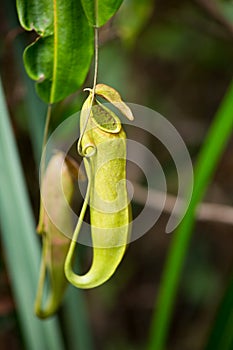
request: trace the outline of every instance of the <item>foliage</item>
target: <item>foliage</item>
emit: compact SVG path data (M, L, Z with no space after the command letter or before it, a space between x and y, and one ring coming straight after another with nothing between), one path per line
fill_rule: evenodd
M198 204L206 193L207 199L232 205L232 144L223 152L232 131L232 85L221 104L221 99L230 84L233 66L232 34L232 1L210 1L206 8L205 1L189 3L182 1L176 4L149 1L125 0L113 21L106 23L120 6L122 1L68 1L73 4L68 9L67 2L54 1L55 7L45 1L27 1L17 0L20 22L26 30L34 30L39 35L33 43L26 48L24 56L25 67L30 76L36 81L37 92L48 104L57 102L52 111L50 130L82 105L82 94L69 95L82 86L86 78L86 85L91 84L91 75L87 76L93 54L93 28L107 24L100 32L99 80L117 88L125 98L154 108L168 117L181 133L196 164L194 193L188 213L174 236L164 264L164 257L172 236L165 236L163 224L159 222L144 239L136 242L128 249L124 268L119 269L107 284L83 294L81 290L68 289L63 308L58 316L62 329L56 318L42 323L32 315L39 261L39 250L34 231L34 223L25 187L25 180L36 212L38 200L37 180L32 177L35 167L29 143L33 146L35 159L40 153L43 124L43 110L33 94L31 83L19 69L20 56L11 47L34 41L34 33L20 35L12 41L14 34L1 22L6 35L1 41L2 75L14 133L25 170L24 179L3 99L1 99L0 157L1 163L1 231L4 255L19 319L19 325L24 337L25 346L30 349L45 348L64 349L64 340L69 349L91 349L93 336L96 346L105 349L136 349L155 348L182 349L195 349L216 347L230 349L232 340L231 322L231 299L232 282L227 290L212 330L209 335L212 317L232 272L232 228L224 224L204 223L200 221L194 226ZM157 143L155 151L167 174L169 191L175 192L176 185L170 159ZM80 262L87 266L89 250L79 246ZM140 131L134 130L136 137L146 143L151 141ZM201 261L197 262L196 252L199 247L205 247ZM7 24L12 30L16 25L11 23L14 13L11 8ZM132 203L133 214L140 212L140 204ZM3 332L7 333L8 324L3 315ZM133 178L142 183L140 176L133 170ZM189 291L195 287L198 292L198 298ZM213 123L212 117L220 104L219 108ZM16 244L15 235L20 239L20 244ZM154 297L159 292L158 297L154 307ZM9 318L15 320L15 315L8 314ZM149 344L146 339L151 329ZM4 1L6 9L10 2ZM14 322L14 333L18 325ZM190 280L193 282L185 289Z
M103 1L95 0L81 0L82 2L83 8L90 24L93 26L101 27L102 26L111 18L118 9L120 6L123 0L101 0Z
M68 3L60 0L52 2L35 0L33 1L17 0L17 6L21 25L27 30L35 30L39 35L35 42L27 47L24 53L24 62L28 75L37 82L36 85L39 96L46 102L53 103L63 99L81 87L88 72L90 65L93 52L93 32L84 15L80 1L75 0Z

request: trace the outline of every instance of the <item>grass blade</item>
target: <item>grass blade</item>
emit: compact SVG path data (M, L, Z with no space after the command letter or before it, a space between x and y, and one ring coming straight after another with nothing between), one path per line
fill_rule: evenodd
M195 219L195 212L198 204L202 199L214 173L219 160L224 150L226 144L232 132L233 122L233 80L226 94L214 119L199 155L195 170L193 193L189 207L183 220L174 234L173 240L164 269L162 280L157 302L154 312L151 325L151 329L148 347L149 350L163 350L167 335L180 277L192 231Z
M52 349L60 350L64 349L62 340L57 321L55 318L48 321L42 322L33 314L35 291L37 284L37 279L39 268L39 248L35 232L35 227L32 214L30 207L19 159L10 124L3 93L1 82L0 83L0 167L1 171L0 180L0 214L2 234L2 238L8 270L11 280L12 287L17 306L17 310L22 328L22 330L27 348L31 350Z
M64 302L63 314L63 318L65 327L65 332L67 336L68 341L69 349L90 350L94 349L89 322L87 311L86 301L84 298L84 291L76 288L70 285L67 291Z

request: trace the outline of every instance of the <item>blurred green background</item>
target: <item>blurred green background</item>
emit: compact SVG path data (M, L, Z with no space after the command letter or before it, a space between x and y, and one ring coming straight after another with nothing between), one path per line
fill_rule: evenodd
M216 111L231 81L233 73L233 1L183 0L177 1L125 0L117 15L100 30L99 72L98 81L111 85L118 90L126 101L147 106L159 112L172 122L183 138L194 162ZM83 292L74 290L73 295L81 293L86 337L91 339L88 345L73 343L67 327L66 309L61 308L57 318L68 349L135 350L146 349L155 303L168 250L172 237L164 232L168 216L165 212L154 227L144 236L130 245L123 261L113 277L103 286ZM213 220L197 220L183 271L166 348L170 350L194 350L205 349L220 303L231 280L233 269L233 225ZM22 49L35 38L33 33L25 33L18 24L14 1L2 0L0 18L1 35L0 40L1 76L14 134L17 144L36 223L38 216L39 197L38 168L45 113L45 107L34 92L34 85L25 74L22 61ZM25 342L8 272L4 248L1 244L0 259L0 349L25 349ZM204 200L233 207L233 140L231 139L225 151ZM79 110L86 95L80 91L54 107L51 130L71 114ZM159 160L166 171L169 193L176 194L177 179L168 153L159 145ZM83 249L83 265L89 264L90 252ZM92 76L91 71L84 86L91 86ZM135 214L143 208L135 202L133 209ZM233 296L231 292L228 298L231 312ZM74 313L80 314L79 305L75 305ZM230 344L223 349L233 349ZM139 141L145 136L139 133ZM213 345L210 349L222 349ZM18 273L27 274L19 269ZM228 333L233 333L233 327Z

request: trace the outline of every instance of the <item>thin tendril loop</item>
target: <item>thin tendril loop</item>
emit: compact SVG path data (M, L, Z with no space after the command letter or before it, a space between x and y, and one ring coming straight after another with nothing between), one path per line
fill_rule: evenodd
M93 156L96 153L97 149L95 145L90 143L89 143L87 144L86 144L84 149L82 151L85 158L89 158ZM90 151L89 150L87 154L87 150L89 149L93 149Z

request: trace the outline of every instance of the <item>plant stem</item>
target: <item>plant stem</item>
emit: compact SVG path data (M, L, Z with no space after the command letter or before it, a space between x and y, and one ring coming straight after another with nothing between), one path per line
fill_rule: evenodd
M160 350L164 349L172 314L179 282L191 235L194 224L197 205L202 199L210 182L220 158L224 150L226 144L231 135L233 124L233 80L217 112L206 138L203 146L201 150L196 164L194 176L194 185L193 192L190 204L186 214L180 225L174 234L173 241L171 245L163 273L162 280L157 302L152 319L148 348L150 350Z
M96 86L97 82L98 68L98 50L99 46L98 39L98 29L99 28L95 27L95 66L94 70L93 87L93 91L95 91Z
M53 105L49 104L47 110L46 118L45 123L43 138L42 149L42 155L41 172L41 178L43 178L45 171L45 165L46 157L45 153L43 156L43 152L45 152L45 147L47 142L49 130L49 126L51 118L52 106Z
M42 148L42 152L40 170L40 184L42 185L45 172L46 156L46 145L48 137L49 130L49 126L51 118L52 105L50 104L49 103L47 110L45 123L44 130ZM40 205L39 218L38 227L43 228L44 226L44 211L43 206L42 197L40 197Z
M83 126L83 128L80 134L80 135L77 148L78 149L78 153L82 156L84 156L84 153L83 155L81 144L84 133L85 133L88 122L93 104L95 95L95 90L97 82L98 68L98 50L99 46L98 41L98 29L96 26L94 30L95 32L95 50L94 69L93 85L92 90L92 96L89 110L87 116L87 117Z
M42 254L41 258L40 269L38 285L35 299L34 308L35 313L37 314L40 312L37 310L41 310L42 308L42 304L44 287L45 283L46 275L46 267L47 269L46 262L46 255L48 243L48 241L45 236L44 238L43 236L43 243Z
M75 228L69 250L66 257L65 266L64 268L65 270L66 277L71 284L74 284L75 277L76 275L72 269L73 257L75 250L79 233L84 219L85 213L87 208L90 195L91 185L92 185L91 180L91 178L89 178L88 186L82 207L81 212L79 216L77 224ZM89 164L89 159L87 159L87 164ZM89 172L90 170L90 164L89 166Z

